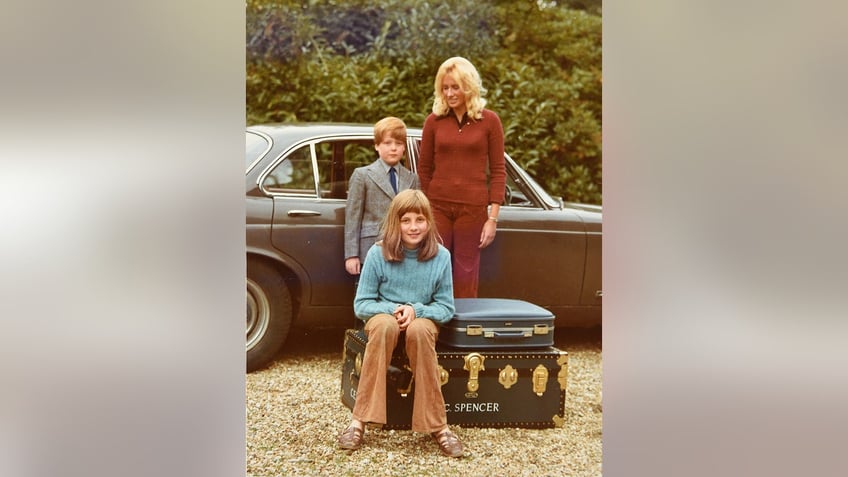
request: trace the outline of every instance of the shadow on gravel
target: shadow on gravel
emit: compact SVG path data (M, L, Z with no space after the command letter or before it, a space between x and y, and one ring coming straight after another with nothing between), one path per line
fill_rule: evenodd
M564 349L593 349L595 348L600 349L602 346L602 326L587 328L555 328L555 346Z
M337 353L341 359L344 343L345 328L305 329L293 328L290 332L282 351L279 355L278 359L287 357L296 356L302 357L310 355L316 355L330 353Z
M332 353L337 353L341 359L345 329L339 328L322 329L318 330L312 329L300 329L294 328L290 333L282 351L276 359L284 359L288 357L302 357ZM590 328L556 328L555 333L555 346L563 350L586 349L600 349L602 341L602 328L598 326Z

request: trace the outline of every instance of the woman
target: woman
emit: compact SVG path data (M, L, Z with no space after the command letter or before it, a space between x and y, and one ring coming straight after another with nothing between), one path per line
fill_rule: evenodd
M414 386L411 431L431 434L443 454L459 458L463 453L462 444L448 426L435 348L439 325L451 319L455 312L449 252L439 242L433 223L433 213L426 196L419 190L407 189L397 194L390 204L382 229L383 239L370 248L362 268L354 302L354 311L357 317L366 321L364 328L367 340L351 423L338 438L338 446L344 449L357 449L362 445L365 423L386 424L386 372L401 332L405 331L405 348L412 369Z
M452 257L455 298L476 298L479 278L480 250L491 244L495 237L500 205L504 201L505 181L504 136L502 123L496 113L484 108L486 101L482 96L485 92L477 69L466 58L454 57L445 61L438 70L434 83L434 100L432 112L426 119L423 128L418 169L422 189L430 200L433 208L437 230Z

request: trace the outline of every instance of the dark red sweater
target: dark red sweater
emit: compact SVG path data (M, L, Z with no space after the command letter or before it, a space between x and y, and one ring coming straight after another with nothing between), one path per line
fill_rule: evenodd
M423 127L418 172L422 189L429 199L475 205L487 205L491 203L502 203L504 199L505 185L504 135L502 123L496 113L484 108L481 120L467 120L461 128L452 112L446 116L438 116L432 113L426 119ZM487 164L490 174L487 182Z

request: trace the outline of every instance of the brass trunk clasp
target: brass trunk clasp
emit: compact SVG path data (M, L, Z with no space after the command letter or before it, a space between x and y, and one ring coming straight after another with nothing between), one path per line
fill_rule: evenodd
M414 375L412 375L412 369L407 365L403 366L412 376L410 378L408 386L404 389L398 389L398 391L404 398L408 395L411 390L413 383L414 379Z
M563 351L557 361L557 364L560 365L560 370L558 374L558 380L560 387L562 391L566 391L567 387L568 363L568 357L567 353Z
M438 368L439 377L441 386L443 386L448 382L449 378L449 372L441 365L439 365Z
M478 376L480 370L485 370L484 363L485 357L478 353L471 353L466 355L464 359L465 363L463 369L469 371L469 377L467 385L468 391L473 393L477 391L479 387Z
M354 366L354 372L357 377L361 374L362 359L362 353L357 353L355 357Z
M505 368L499 372L499 383L506 389L508 389L517 382L518 377L517 372L511 365L507 364Z
M549 372L541 363L534 370L532 376L533 387L533 391L539 396L543 395L546 389Z

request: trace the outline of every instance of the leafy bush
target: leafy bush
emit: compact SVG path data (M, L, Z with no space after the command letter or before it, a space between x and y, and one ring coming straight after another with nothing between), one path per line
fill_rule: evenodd
M399 116L410 126L420 126L432 108L433 79L440 63L451 56L463 56L474 62L482 76L489 108L498 113L504 123L507 151L551 193L572 201L601 204L601 23L599 1L570 1L577 9L534 0L483 2L449 0L436 5L424 0L383 0L378 4L362 0L339 2L323 0L247 0L247 124L272 122L331 121L373 123L387 115Z

